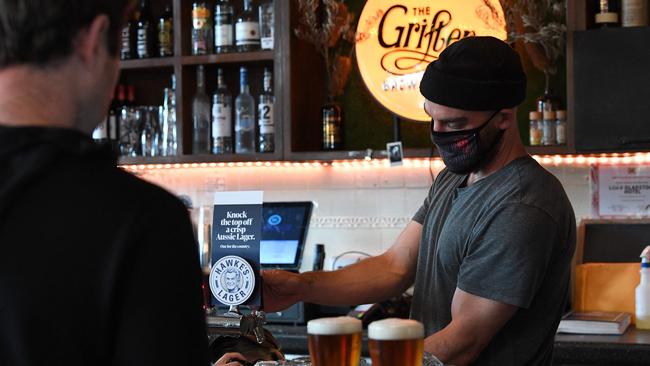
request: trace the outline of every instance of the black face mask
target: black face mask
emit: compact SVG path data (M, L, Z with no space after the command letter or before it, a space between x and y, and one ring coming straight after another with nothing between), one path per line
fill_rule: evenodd
M448 132L437 132L433 130L433 120L431 123L431 137L432 141L436 146L447 168L452 172L458 174L468 174L477 170L492 159L498 144L503 135L504 130L499 130L499 135L496 137L487 145L481 141L480 132L500 111L500 110L492 115L485 123L478 127L473 129Z

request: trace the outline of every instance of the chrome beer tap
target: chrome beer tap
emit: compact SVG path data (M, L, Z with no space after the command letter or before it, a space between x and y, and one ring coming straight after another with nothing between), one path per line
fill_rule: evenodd
M257 342L261 345L265 340L264 330L263 326L266 320L264 311L252 310L250 315L245 315L241 313L238 306L230 306L228 312L207 317L208 325L213 328L215 333L223 336L236 337L255 335Z

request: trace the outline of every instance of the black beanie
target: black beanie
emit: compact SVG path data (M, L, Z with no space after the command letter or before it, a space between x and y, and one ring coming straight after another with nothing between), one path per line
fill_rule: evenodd
M458 109L474 111L487 111L515 107L525 100L527 80L518 53L506 43L494 37L468 37L450 45L440 54L439 59L429 64L422 79L420 86L420 92L427 99L438 104Z

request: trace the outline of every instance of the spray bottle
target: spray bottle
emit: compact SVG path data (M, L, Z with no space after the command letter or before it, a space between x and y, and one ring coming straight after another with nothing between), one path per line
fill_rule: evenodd
M650 329L650 245L643 250L641 255L642 261L640 275L640 283L636 289L636 296L635 300L636 306L636 327L639 329Z

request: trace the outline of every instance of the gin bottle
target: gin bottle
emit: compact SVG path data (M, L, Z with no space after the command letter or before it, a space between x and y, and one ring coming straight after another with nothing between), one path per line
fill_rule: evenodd
M237 96L235 104L236 111L235 134L235 152L239 154L250 154L255 153L255 103L253 98L250 93L248 81L248 72L245 66L240 68L240 94Z
M212 115L212 154L225 154L232 153L232 97L224 81L222 69L218 69L217 88L213 96Z
M260 134L259 135L258 148L260 153L270 153L274 152L275 129L274 126L274 98L271 85L272 81L272 75L270 70L267 67L264 72L264 90L260 97L258 108L258 121Z
M209 98L205 91L205 76L204 65L197 66L197 92L193 99L192 106L193 132L193 154L210 154L210 105Z

